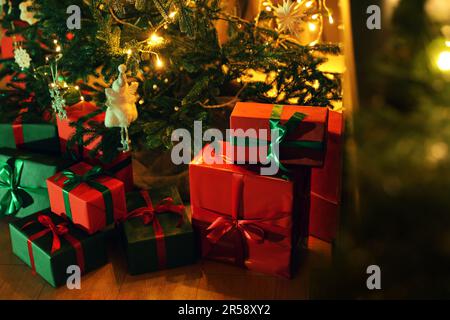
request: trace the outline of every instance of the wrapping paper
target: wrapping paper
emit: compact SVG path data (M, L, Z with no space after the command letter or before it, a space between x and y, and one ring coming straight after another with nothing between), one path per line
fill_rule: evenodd
M48 189L51 208L53 212L59 215L66 216L72 221L90 234L102 230L110 224L119 221L125 217L126 213L126 205L124 185L120 180L104 175L95 178L94 182L99 183L109 191L108 199L102 192L86 183L82 182L72 190L68 191L68 198L70 206L70 212L68 212L64 194L65 183L68 178L59 173L47 180ZM89 172L93 167L82 162L70 167L70 170L78 175L83 175ZM112 212L108 213L108 208L112 208Z
M75 265L79 266L83 274L95 269L103 265L107 262L106 246L103 232L91 236L69 223L65 220L47 210L43 212L37 213L9 224L13 254L17 256L50 284L54 287L60 286L66 283L68 275L67 270L68 266ZM51 227L43 224L39 221L39 216L43 216L48 217L53 225ZM55 248L55 239L59 244L59 249Z
M70 166L71 161L48 155L31 153L26 151L6 148L0 148L0 202L2 206L0 209L0 215L13 214L15 217L22 218L35 213L35 212L46 209L50 207L49 198L47 189L46 180L60 171ZM23 203L16 208L18 209L15 213L7 212L10 205L14 197Z
M343 155L344 139L344 114L332 111L330 111L328 129L327 154L323 168L313 168L311 175L311 201L310 224L310 234L323 240L331 242L336 238L338 229L341 200L342 178Z
M212 155L212 145L207 146L191 163L189 168L192 212L192 223L199 237L202 256L228 263L236 264L254 271L291 278L292 273L291 266L293 249L300 238L300 222L305 223L302 200L305 190L298 190L301 184L275 177L260 176L258 173L243 166L234 165L226 161L222 164L209 164L214 156L223 157L225 148L231 147L226 143L221 143L223 153ZM307 169L299 170L298 176L307 177Z
M306 107L286 105L282 107L281 115L279 115L280 125L286 126L290 119L298 113L306 115L292 132L288 131L287 135L280 145L280 158L282 165L294 165L319 166L323 165L323 160L325 152L326 131L328 116L328 109L319 107ZM233 141L234 147L233 161L240 163L249 163L250 159L250 154L255 154L257 162L265 162L270 151L271 135L271 120L273 120L273 111L276 106L271 104L249 103L238 102L233 111L230 118L230 128L235 130L242 129L245 133L235 133L229 138ZM260 129L267 129L267 137L259 134ZM247 142L243 139L247 137ZM305 146L297 146L302 144Z
M135 275L167 268L172 268L195 263L196 257L194 235L191 223L188 218L177 189L175 187L152 190L147 192L151 200L151 208L148 208L147 204L140 192L127 193L127 206L130 216L122 225L123 242L126 250L129 274ZM169 196L174 202L169 205L163 200ZM151 210L146 212L136 212L136 210L146 208Z

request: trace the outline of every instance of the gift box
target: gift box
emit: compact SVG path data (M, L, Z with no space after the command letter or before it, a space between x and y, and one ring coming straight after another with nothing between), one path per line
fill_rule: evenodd
M311 193L310 230L311 235L326 241L332 242L336 237L338 229L341 198L342 174L343 158L344 136L344 115L338 112L330 111L329 117L328 130L327 152L323 168L313 168L311 175Z
M276 161L282 170L287 165L322 166L325 152L326 130L329 109L320 107L306 107L287 105L287 106L256 103L248 103L238 102L231 115L230 122L231 135L230 140L234 146L233 160L239 164L252 163L266 163L268 158ZM274 143L271 130L277 130L278 136L275 140L279 143Z
M122 225L123 240L127 258L129 274L135 275L158 270L177 267L194 263L196 259L194 233L177 189L173 187L146 191L138 191L127 194L127 207L129 212L126 220Z
M66 108L67 118L65 119L61 119L57 116L57 125L61 148L62 153L70 153L78 157L89 158L89 151L94 149L99 143L101 138L99 137L90 141L86 146L82 146L84 142L87 142L93 138L89 134L83 135L83 140L79 142L77 146L70 150L68 150L67 145L68 142L76 132L76 128L71 126L70 124L78 121L104 123L105 113L100 111L98 107L93 104L84 101ZM85 117L95 112L99 114L89 118Z
M124 186L123 182L110 176L104 175L104 171L99 167L93 167L84 162L80 162L48 179L47 182L51 208L54 213L65 216L90 234L102 230L107 226L124 218L126 214L126 204Z
M192 217L192 224L199 238L202 256L222 262L235 264L255 271L289 278L292 274L291 266L294 248L304 235L299 234L300 224L305 224L302 229L307 230L307 212L303 212L305 206L302 202L305 194L301 181L307 182L309 178L309 168L299 169L295 179L289 180L278 177L264 176L246 167L232 164L226 156L226 149L230 147L228 143L218 143L219 150L214 150L213 144L206 146L200 154L194 158L189 167Z
M70 153L72 157L83 161L95 166L100 166L115 177L120 180L125 184L125 191L131 191L134 187L133 174L131 152L120 153L116 159L110 163L104 163L99 159L90 157L89 152L92 150L100 143L100 137L98 137L89 142L86 146L83 146L83 142L89 141L92 137L88 135L83 135L83 141L80 141L78 145L70 150L67 149L67 144L68 142L76 132L76 129L69 124L78 121L83 121L83 118L94 112L99 112L99 109L94 105L86 102L82 102L65 109L67 112L67 119L57 119L58 133L60 139L61 149L63 153ZM100 123L104 123L105 113L102 112L86 121L88 122L92 121Z
M38 211L49 208L50 204L47 189L46 180L60 171L70 166L71 161L48 155L34 153L16 149L0 148L0 216L7 215L13 215L20 218L33 214Z
M59 140L57 131L57 127L53 124L47 123L23 123L20 117L11 123L0 123L0 147L4 147L16 149L22 149L35 152L53 154L59 154L60 152Z
M67 283L67 279L74 273L68 272L68 266L79 266L82 275L103 265L107 262L106 244L103 233L97 233L94 235L89 235L85 232L77 228L66 220L48 211L37 213L9 224L11 239L13 253L17 256L50 284L54 287L60 286Z

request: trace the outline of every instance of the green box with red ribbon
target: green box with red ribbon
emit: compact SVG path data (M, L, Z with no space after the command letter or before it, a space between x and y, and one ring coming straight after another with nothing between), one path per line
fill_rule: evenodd
M43 153L54 154L59 154L60 150L59 139L56 125L49 123L41 122L43 123L23 123L20 117L11 123L0 123L0 147L4 147L16 149L20 149Z
M46 180L60 171L70 166L72 162L58 157L30 152L21 150L5 148L0 148L0 216L10 215L21 218L50 207L49 198L47 189Z
M90 234L100 231L112 224L123 219L127 213L125 195L125 190L123 182L113 177L106 174L100 166L93 167L86 163L81 162L55 175L47 180L48 190L52 212L66 217Z
M277 105L248 102L238 102L233 111L230 118L230 127L231 131L230 142L234 145L233 160L238 163L250 163L254 164L261 163L265 164L269 161L273 161L284 171L288 171L287 166L306 166L319 167L323 165L326 148L328 109L323 107L309 107L289 105Z
M194 233L178 191L175 187L145 191L135 191L127 194L127 206L129 211L126 219L121 226L124 246L126 251L129 273L135 275L170 268L178 267L194 263L196 259Z
M107 262L107 258L106 245L104 233L97 233L94 235L90 235L76 227L67 220L52 213L47 210L13 222L9 225L13 252L17 256L25 263L32 268L32 272L37 273L51 285L57 287L65 284L70 276L79 270L81 275L100 267ZM75 269L68 267L76 265Z

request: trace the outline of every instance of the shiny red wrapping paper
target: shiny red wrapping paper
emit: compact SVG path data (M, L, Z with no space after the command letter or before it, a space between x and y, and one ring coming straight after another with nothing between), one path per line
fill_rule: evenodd
M302 194L305 190L298 190L299 184L279 178L264 176L243 166L234 165L225 160L224 164L208 164L213 157L210 144L191 162L189 168L192 217L193 226L200 240L202 256L219 261L238 265L254 271L290 278L292 274L292 260L294 248L300 238L298 223L307 223L301 219L304 206ZM221 146L230 147L225 142ZM208 237L215 236L214 241ZM232 230L224 234L227 229ZM307 172L305 168L305 178Z
M70 207L72 216L71 220L82 229L90 234L103 230L107 226L106 219L106 208L104 199L101 192L85 183L82 183L69 192ZM114 220L117 221L124 219L127 212L124 185L120 180L104 175L94 179L109 189L111 193L113 202L112 204ZM63 192L64 184L67 178L58 174L47 180L48 191L52 213L62 216L67 215ZM85 163L81 162L69 168L76 174L82 175L89 171L92 167Z
M131 157L131 153L122 153L111 163L106 164L101 162L99 159L92 159L89 155L89 151L95 148L101 140L98 138L83 148L82 160L92 165L99 165L106 170L111 172L114 176L125 184L125 188L127 192L132 191L134 187L133 173ZM70 126L70 123L76 121L80 118L98 110L96 105L86 102L81 102L66 109L68 118L65 120L57 119L58 132L60 139L61 148L63 153L67 153L67 142L75 133L75 128ZM101 123L104 123L105 113L102 113L89 120ZM78 155L80 151L76 148L73 152ZM84 136L83 141L89 140L89 136Z
M329 111L327 152L323 168L313 168L311 174L311 195L310 226L309 231L311 235L326 241L331 242L336 238L338 229L341 201L342 173L344 138L344 114L339 112Z

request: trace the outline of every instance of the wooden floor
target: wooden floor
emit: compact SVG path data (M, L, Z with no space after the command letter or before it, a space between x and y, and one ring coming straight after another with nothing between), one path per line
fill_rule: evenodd
M329 245L317 239L310 238L309 243L310 249L301 266L298 274L292 281L254 273L234 267L209 261L201 261L195 265L138 276L127 275L125 262L116 244L112 243L109 248L110 262L103 267L84 276L81 281L82 286L81 290L69 290L65 287L54 289L38 276L32 275L31 270L12 254L8 227L6 221L0 221L0 299L179 299L183 300L204 299L307 299L314 284L309 282L311 271L330 263L331 249Z

